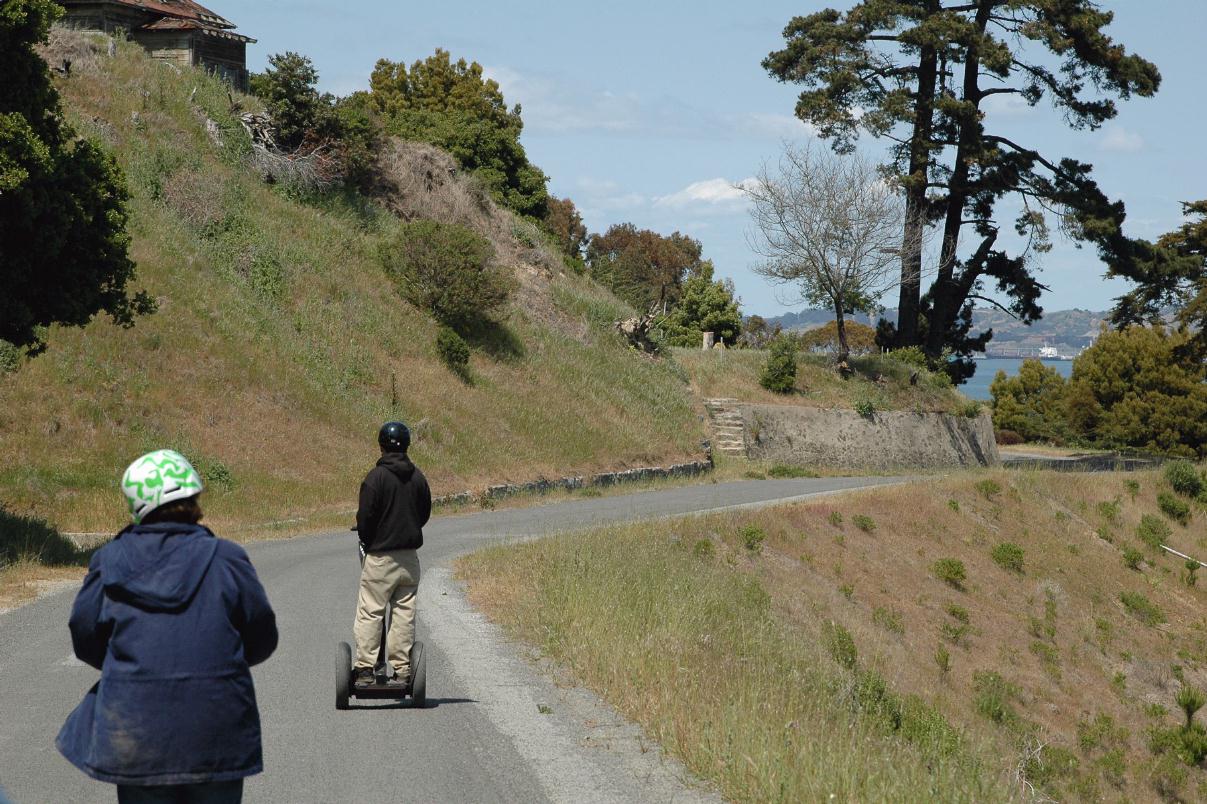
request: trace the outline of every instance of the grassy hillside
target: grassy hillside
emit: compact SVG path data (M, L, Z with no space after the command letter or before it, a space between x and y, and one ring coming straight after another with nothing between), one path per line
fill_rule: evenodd
M159 312L126 331L101 318L84 329L52 329L47 353L0 380L0 502L16 513L33 513L67 530L111 530L124 520L115 479L132 458L151 447L174 446L194 457L209 481L208 512L217 525L258 522L353 507L359 480L378 455L374 437L381 420L400 416L416 428L414 455L439 493L543 475L676 460L696 453L703 435L688 389L672 364L645 359L614 340L602 323L627 311L613 297L580 279L560 274L534 247L532 227L495 208L483 193L432 197L432 214L446 215L449 198L489 219L499 255L513 267L523 286L503 326L478 342L471 364L472 383L463 383L436 359L433 320L403 302L374 256L378 243L399 225L396 216L356 198L305 202L263 182L247 164L248 139L233 116L225 86L205 76L152 62L135 46L122 46L111 60L100 51L77 57L72 75L58 80L67 115L83 135L99 139L115 154L129 178L132 246L140 286L158 299ZM411 191L390 208L421 215L428 196ZM406 160L391 160L393 186L401 186ZM206 133L205 117L217 121L221 146ZM245 109L255 101L235 97Z
M844 380L833 368L831 358L819 355L799 354L795 391L787 395L775 394L759 386L759 376L768 356L766 351L674 349L675 358L687 371L693 391L703 398L735 398L743 401L776 404L792 404L831 408L852 408L865 401L877 410L914 410L965 413L970 401L943 378L924 370L919 371L917 384L911 386L909 379L914 369L903 363L879 355L851 358L852 376Z
M1184 526L1157 512L1168 485L1157 473L1081 475L992 471L764 510L597 531L482 551L461 565L476 603L571 668L575 675L610 699L735 801L992 801L1049 797L1073 801L1200 801L1207 797L1207 770L1179 759L1171 737L1186 720L1176 700L1180 689L1207 690L1207 588L1191 581L1183 561L1150 546L1158 540L1201 559L1207 552L1207 506L1195 502Z

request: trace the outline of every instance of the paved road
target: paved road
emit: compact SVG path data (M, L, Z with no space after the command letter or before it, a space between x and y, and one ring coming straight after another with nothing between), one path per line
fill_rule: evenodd
M712 484L435 519L425 530L419 635L429 644L428 710L403 710L376 703L347 713L333 710L333 645L350 637L358 570L352 534L345 532L249 545L249 551L278 615L282 643L274 657L253 671L264 725L265 773L248 781L248 802L330 802L379 800L441 802L502 801L683 801L709 799L708 793L684 784L678 767L636 747L641 736L584 692L561 689L522 658L522 653L468 607L447 569L452 558L478 546L578 527L748 506L894 482L892 478L834 478ZM0 616L0 785L16 803L114 801L113 787L87 779L59 756L52 743L60 725L99 674L73 658L66 626L73 588Z

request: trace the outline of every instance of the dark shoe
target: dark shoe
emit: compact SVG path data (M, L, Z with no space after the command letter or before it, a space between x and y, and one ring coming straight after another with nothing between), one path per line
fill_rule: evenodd
M372 668L358 668L354 670L353 680L355 686L371 686L375 684L373 672Z
M387 682L388 686L395 687L405 688L409 686L409 673L404 675L396 671L394 675Z

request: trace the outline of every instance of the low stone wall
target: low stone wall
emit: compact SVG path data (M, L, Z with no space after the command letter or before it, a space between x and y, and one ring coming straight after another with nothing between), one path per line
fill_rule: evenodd
M1000 461L990 415L984 410L976 419L948 414L899 411L878 412L866 417L852 410L823 409L799 406L740 404L748 458L796 464L877 470L946 468L999 465Z
M713 466L708 459L664 467L644 467L585 476L571 476L558 479L541 479L524 483L489 486L480 498L491 500L523 494L541 494L556 490L572 490L591 487L604 487L651 480L697 476L712 470ZM471 491L434 501L435 504L451 504L472 502L475 498Z

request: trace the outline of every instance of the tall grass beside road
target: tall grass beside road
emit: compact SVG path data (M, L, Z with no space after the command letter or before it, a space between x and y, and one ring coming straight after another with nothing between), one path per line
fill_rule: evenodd
M470 581L471 599L570 668L574 676L603 695L702 778L715 782L726 797L736 801L983 801L1009 798L999 779L932 709L910 702L910 739L858 691L859 679L873 683L871 677L840 673L817 643L776 617L771 597L761 582L691 537L696 527L680 523L614 528L480 552L462 561L461 572ZM889 701L887 692L878 703L901 710L902 700Z
M570 670L731 799L742 801L906 801L998 801L1011 799L1189 801L1207 796L1207 775L1188 747L1198 739L1180 714L1177 699L1207 689L1207 592L1188 563L1159 546L1207 559L1207 501L1190 500L1186 525L1161 514L1159 499L1178 492L1161 472L1080 474L996 470L973 472L770 508L603 529L478 552L459 565L474 604Z

